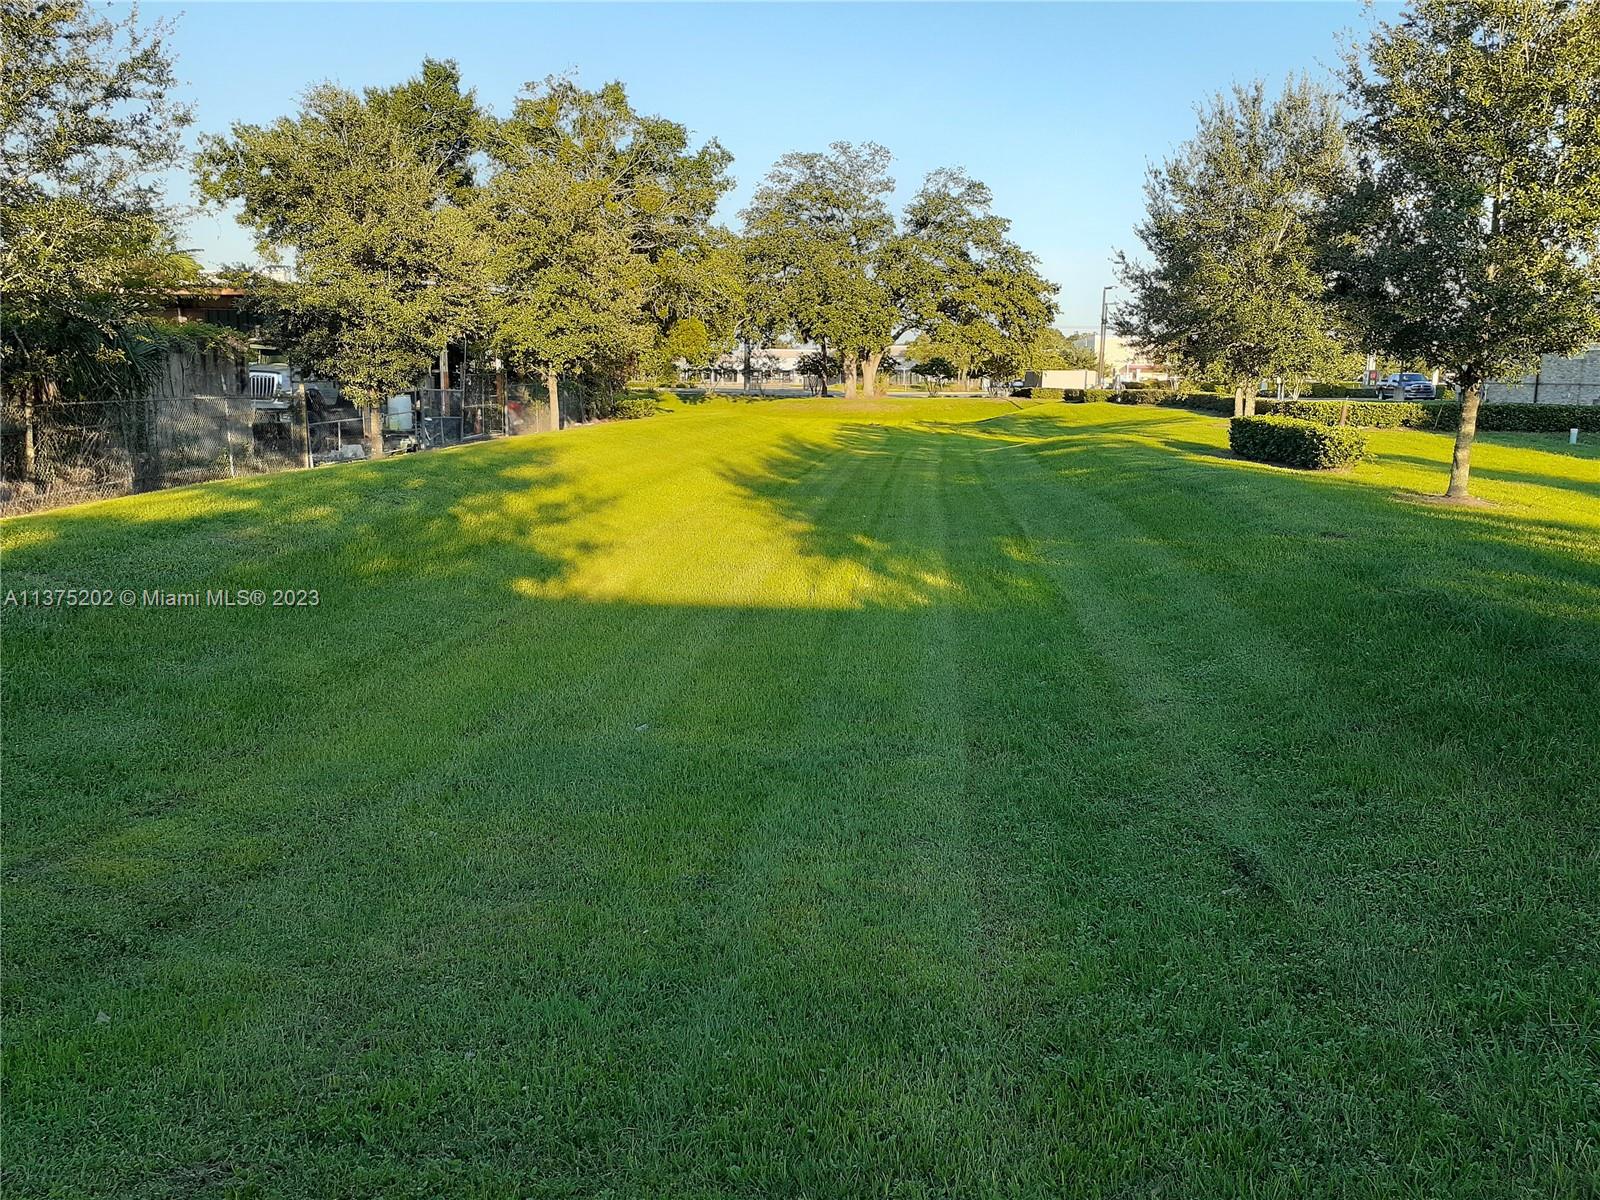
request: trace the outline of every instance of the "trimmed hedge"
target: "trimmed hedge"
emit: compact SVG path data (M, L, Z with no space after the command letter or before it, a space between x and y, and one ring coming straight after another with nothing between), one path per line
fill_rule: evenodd
M1033 387L1025 387L1012 390L1011 395L1017 398L1030 398L1038 400L1061 400L1064 396L1064 390L1059 388Z
M586 416L593 420L639 419L657 414L662 400L674 398L672 393L664 389L649 390L630 389L622 392L601 393L587 397L585 401Z
M1257 403L1258 411L1335 426L1340 424L1342 415L1344 424L1372 428L1420 427L1428 424L1428 415L1421 403L1397 401L1289 400L1260 399Z
M1377 399L1376 388L1361 386L1320 382L1311 382L1305 386L1300 397L1312 399L1323 398L1346 399Z
M1600 432L1600 405L1567 405L1506 403L1486 404L1479 407L1477 427L1481 431L1512 432L1565 432L1574 427L1589 432ZM1420 406L1426 414L1422 427L1453 429L1459 425L1461 406L1457 401L1438 403L1423 402Z
M1346 427L1380 428L1453 429L1458 425L1461 405L1454 401L1401 401L1320 399L1280 400L1260 396L1255 401L1257 414L1287 417L1337 428L1342 409ZM1479 409L1478 429L1485 431L1528 432L1564 432L1575 426L1587 432L1600 432L1600 405L1506 404L1483 404ZM1130 405L1156 405L1186 408L1232 416L1233 395L1224 393L1162 389L1113 390L1109 389L1064 389L1059 397L1069 403L1106 402ZM1053 393L1055 389L1030 389L1033 396L1040 399L1044 390Z
M1229 446L1239 457L1308 470L1325 470L1352 466L1366 455L1366 437L1359 430L1349 427L1332 427L1314 422L1279 416L1232 417L1229 432Z

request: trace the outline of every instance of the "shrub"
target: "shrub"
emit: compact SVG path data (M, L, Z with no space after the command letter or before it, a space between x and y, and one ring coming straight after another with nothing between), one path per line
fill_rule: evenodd
M1344 424L1372 428L1416 427L1428 424L1428 415L1420 403L1396 401L1353 401L1305 399L1277 401L1265 399L1258 401L1258 411L1335 426L1340 425L1342 413Z
M1600 432L1600 405L1568 405L1511 403L1486 404L1480 405L1477 428L1481 431L1523 432L1564 432L1574 427L1590 432ZM1421 423L1424 427L1453 429L1459 424L1461 405L1454 401L1420 404L1426 415Z
M1232 417L1229 434L1230 447L1239 457L1309 470L1325 470L1354 465L1366 454L1366 436L1357 429L1348 427L1339 428L1281 416Z
M1351 385L1321 382L1311 382L1301 392L1302 398L1371 399L1377 398L1375 388Z
M586 417L594 420L637 419L654 415L658 410L661 399L674 395L662 389L630 389L623 391L591 394L585 398Z
M1232 394L1213 392L1187 392L1175 394L1168 403L1174 406L1200 410L1232 416L1234 400Z
M1040 387L1024 387L1015 389L1011 393L1011 397L1022 398L1031 398L1037 400L1061 400L1066 396L1065 389Z
M627 392L619 395L614 416L618 419L637 419L655 415L659 408L659 399L656 393L643 393Z

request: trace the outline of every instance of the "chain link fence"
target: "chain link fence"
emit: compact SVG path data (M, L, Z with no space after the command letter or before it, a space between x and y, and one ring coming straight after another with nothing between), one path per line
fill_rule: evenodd
M149 395L138 399L59 400L30 404L8 390L0 401L0 516L218 479L364 460L370 457L450 446L549 427L548 409L521 389L487 377L469 377L466 386L449 389L421 388L394 397L380 414L365 413L341 397L336 387L301 387L292 392L252 395L244 366L220 355L175 355ZM562 424L582 419L581 405L563 397Z

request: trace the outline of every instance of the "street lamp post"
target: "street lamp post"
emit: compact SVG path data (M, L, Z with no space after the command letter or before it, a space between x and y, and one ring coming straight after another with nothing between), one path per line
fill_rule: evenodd
M1107 332L1108 296L1114 285L1107 285L1103 288L1098 341L1097 346L1098 353L1097 370L1097 387L1103 388L1106 362L1105 348Z

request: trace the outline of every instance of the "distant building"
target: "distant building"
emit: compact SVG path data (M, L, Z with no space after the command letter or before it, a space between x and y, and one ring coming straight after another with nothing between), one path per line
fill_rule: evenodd
M1484 403L1520 403L1582 405L1600 405L1600 346L1593 346L1584 354L1571 357L1544 355L1537 371L1532 375L1516 381L1489 382L1484 385Z
M1106 384L1169 378L1169 373L1164 364L1154 361L1134 344L1114 335L1106 335L1104 354ZM1069 335L1073 344L1100 356L1100 337L1097 329Z
M751 379L745 377L746 356L742 347L723 355L708 367L683 367L680 372L685 382L743 390L767 386L782 388L804 387L808 378L799 371L799 360L821 348L814 344L757 347L750 351ZM913 365L907 363L908 343L898 343L888 349L886 357L895 360L898 369L888 374L896 384L909 386L915 373Z
M1054 388L1079 390L1097 387L1096 372L1091 369L1070 369L1068 370L1050 370L1026 372L1023 379L1024 386L1032 388Z

